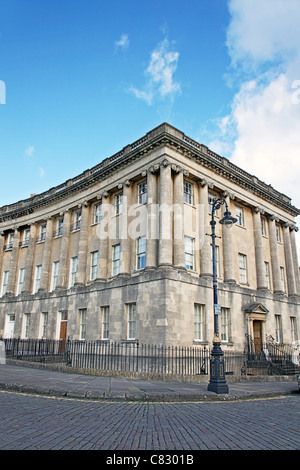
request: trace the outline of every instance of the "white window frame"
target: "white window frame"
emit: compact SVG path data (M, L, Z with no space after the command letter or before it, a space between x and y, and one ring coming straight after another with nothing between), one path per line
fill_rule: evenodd
M39 236L38 240L39 244L40 242L44 242L46 238L46 230L47 226L46 223L42 223L40 226L39 232Z
M126 304L127 310L127 339L130 340L135 340L136 338L136 328L137 324L136 319L136 304L134 303L129 303L131 304Z
M97 276L98 257L98 251L93 251L95 252L91 252L90 267L90 280L92 281L96 280Z
M147 181L144 181L138 184L138 204L146 204L147 202Z
M184 202L190 205L193 205L194 201L194 184L186 180L185 179L183 183L184 185Z
M109 338L109 322L110 310L109 306L104 306L102 307L101 308L101 339L104 340L108 340Z
M242 227L246 226L245 225L244 222L244 211L242 207L238 205L236 205L235 208L235 210L237 221L236 225Z
M30 229L25 229L23 233L23 235L22 246L28 246L30 237Z
M120 270L120 244L118 244L111 247L113 248L112 252L112 275L114 276L119 274Z
M146 239L145 237L141 237L136 240L136 268L137 270L141 270L145 269L146 265Z
M51 290L55 290L55 289L57 285L58 276L59 272L59 261L54 261L52 265L52 269L51 286Z
M229 342L229 325L230 317L229 319L230 314L230 310L231 309L222 307L221 310L221 315L219 316L220 322L219 327L220 325L220 338L222 342Z
M34 293L37 293L40 287L40 284L42 272L42 265L36 265L35 267L34 284Z
M186 269L194 271L195 269L195 258L194 253L195 239L188 236L184 236L184 240L185 260L185 265Z
M197 341L203 341L204 339L204 318L205 306L201 304L196 304L195 302L194 307L194 340Z
M10 271L8 270L7 270L3 272L3 278L2 285L1 296L4 296L6 294L7 290L8 283L9 279L9 275Z
M81 308L83 309L79 309L79 328L80 326L79 333L79 339L83 341L87 340L86 339L86 334L87 316L87 309L85 308Z
M17 295L20 295L22 293L24 281L25 273L25 268L21 268L19 269L18 282L18 288Z
M93 218L93 224L97 224L101 222L102 207L102 203L96 203L95 205L94 203Z
M122 213L123 199L123 192L119 192L121 193L116 194L114 198L114 202L115 214L116 216L121 214Z
M238 252L239 262L239 278L240 284L247 284L248 280L247 271L247 257L245 254L239 253Z
M278 243L282 243L281 230L281 228L279 224L277 223L276 222L275 227L276 239Z
M70 276L69 287L73 287L76 281L77 268L78 264L78 258L76 255L75 257L71 257L70 264Z

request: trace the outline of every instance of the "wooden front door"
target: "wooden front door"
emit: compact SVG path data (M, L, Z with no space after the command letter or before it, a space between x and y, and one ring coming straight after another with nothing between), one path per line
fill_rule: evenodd
M65 320L66 321L61 321L60 326L60 335L59 339L65 341L67 337L67 321Z
M262 347L262 327L261 323L263 323L259 320L254 320L253 323L253 327L254 345L254 349L256 354L260 354Z

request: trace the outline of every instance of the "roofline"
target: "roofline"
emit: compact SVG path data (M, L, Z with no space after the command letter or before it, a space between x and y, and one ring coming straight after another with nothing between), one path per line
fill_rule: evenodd
M0 222L21 217L34 212L42 206L48 205L61 198L78 191L102 179L116 170L125 163L137 159L144 154L147 147L159 146L163 145L170 146L183 154L220 174L231 181L279 207L295 217L300 214L300 210L293 206L289 197L263 182L256 177L241 169L226 158L219 155L212 151L206 146L195 141L171 125L165 122L155 128L133 143L126 146L120 151L91 168L59 185L32 197L0 208Z

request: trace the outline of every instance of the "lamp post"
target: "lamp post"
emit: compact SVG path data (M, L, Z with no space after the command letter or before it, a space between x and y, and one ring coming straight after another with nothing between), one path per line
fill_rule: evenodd
M223 218L219 222L229 228L238 221L230 214L226 200L222 198L218 198L213 200L211 216L211 222L210 222L212 233L209 234L212 238L213 277L213 289L214 311L214 329L213 348L211 353L210 366L210 379L208 387L208 391L211 391L220 394L228 393L228 387L225 376L225 367L222 348L221 350L221 341L219 337L218 326L218 316L220 313L220 307L218 304L217 279L216 262L216 248L215 241L216 237L215 230L216 222L214 218L216 209L217 211L224 203L226 208Z

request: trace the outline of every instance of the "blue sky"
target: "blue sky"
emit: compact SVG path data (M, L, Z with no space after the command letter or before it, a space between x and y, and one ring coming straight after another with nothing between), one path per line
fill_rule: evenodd
M300 111L300 74L299 47L300 1L293 0L147 0L0 0L0 205L12 203L51 188L93 166L121 149L164 121L168 122L184 132L291 197L294 205L300 207L299 185Z

